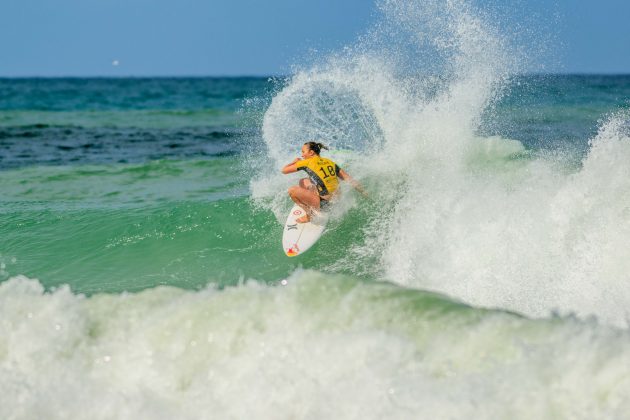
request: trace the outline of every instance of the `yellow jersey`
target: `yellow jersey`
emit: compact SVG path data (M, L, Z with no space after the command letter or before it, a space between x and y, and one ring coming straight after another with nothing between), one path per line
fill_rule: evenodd
M340 168L337 164L329 159L318 156L314 156L310 158L301 160L296 163L297 170L304 170L308 175L311 180L316 186L320 197L331 194L338 188L339 180L344 178L339 175Z

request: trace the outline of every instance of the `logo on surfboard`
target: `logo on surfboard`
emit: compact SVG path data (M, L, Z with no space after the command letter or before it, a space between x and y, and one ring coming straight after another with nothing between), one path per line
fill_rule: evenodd
M293 246L286 251L286 255L292 257L290 256L295 256L299 254L299 248L297 244L294 244Z

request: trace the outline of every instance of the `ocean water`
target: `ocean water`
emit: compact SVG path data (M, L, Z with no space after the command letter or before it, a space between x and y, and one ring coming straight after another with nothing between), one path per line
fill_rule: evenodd
M352 46L296 69L293 75L276 78L134 78L0 79L0 419L206 419L215 418L308 419L462 419L630 419L630 330L630 75L522 74L524 58L515 52L511 34L487 11L459 2L380 2L380 22ZM322 240L300 258L286 258L281 247L282 223L291 204L285 190L300 177L282 175L279 169L297 155L302 142L318 138L332 147L328 154L365 186L371 196L366 200L345 185Z

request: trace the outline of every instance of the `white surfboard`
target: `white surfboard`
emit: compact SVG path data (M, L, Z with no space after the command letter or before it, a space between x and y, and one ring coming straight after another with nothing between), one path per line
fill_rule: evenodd
M328 220L328 214L325 212L317 212L317 214L312 216L311 221L307 223L297 223L296 219L305 215L304 209L295 204L290 212L284 227L283 238L283 248L287 256L292 257L302 254L316 243L321 236Z

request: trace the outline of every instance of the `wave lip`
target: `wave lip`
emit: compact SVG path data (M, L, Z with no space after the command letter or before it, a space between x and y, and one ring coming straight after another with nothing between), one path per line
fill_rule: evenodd
M520 140L484 134L493 117L499 117L494 108L510 86L522 58L510 47L510 33L487 13L474 8L469 1L391 1L379 2L383 15L378 24L356 44L310 68L298 71L274 97L263 119L263 137L268 147L268 158L279 167L291 160L302 142L314 137L341 149L342 166L367 186L375 200L370 204L342 191L340 218L361 218L354 228L362 233L333 264L335 269L370 275L408 287L437 291L476 306L503 308L535 317L548 317L552 312L569 313L626 328L630 301L628 271L628 190L627 116L617 116L603 122L588 152L578 146L564 150L528 149ZM263 170L249 182L255 202L281 220L287 210L286 187L296 180ZM539 97L548 107L549 97Z

